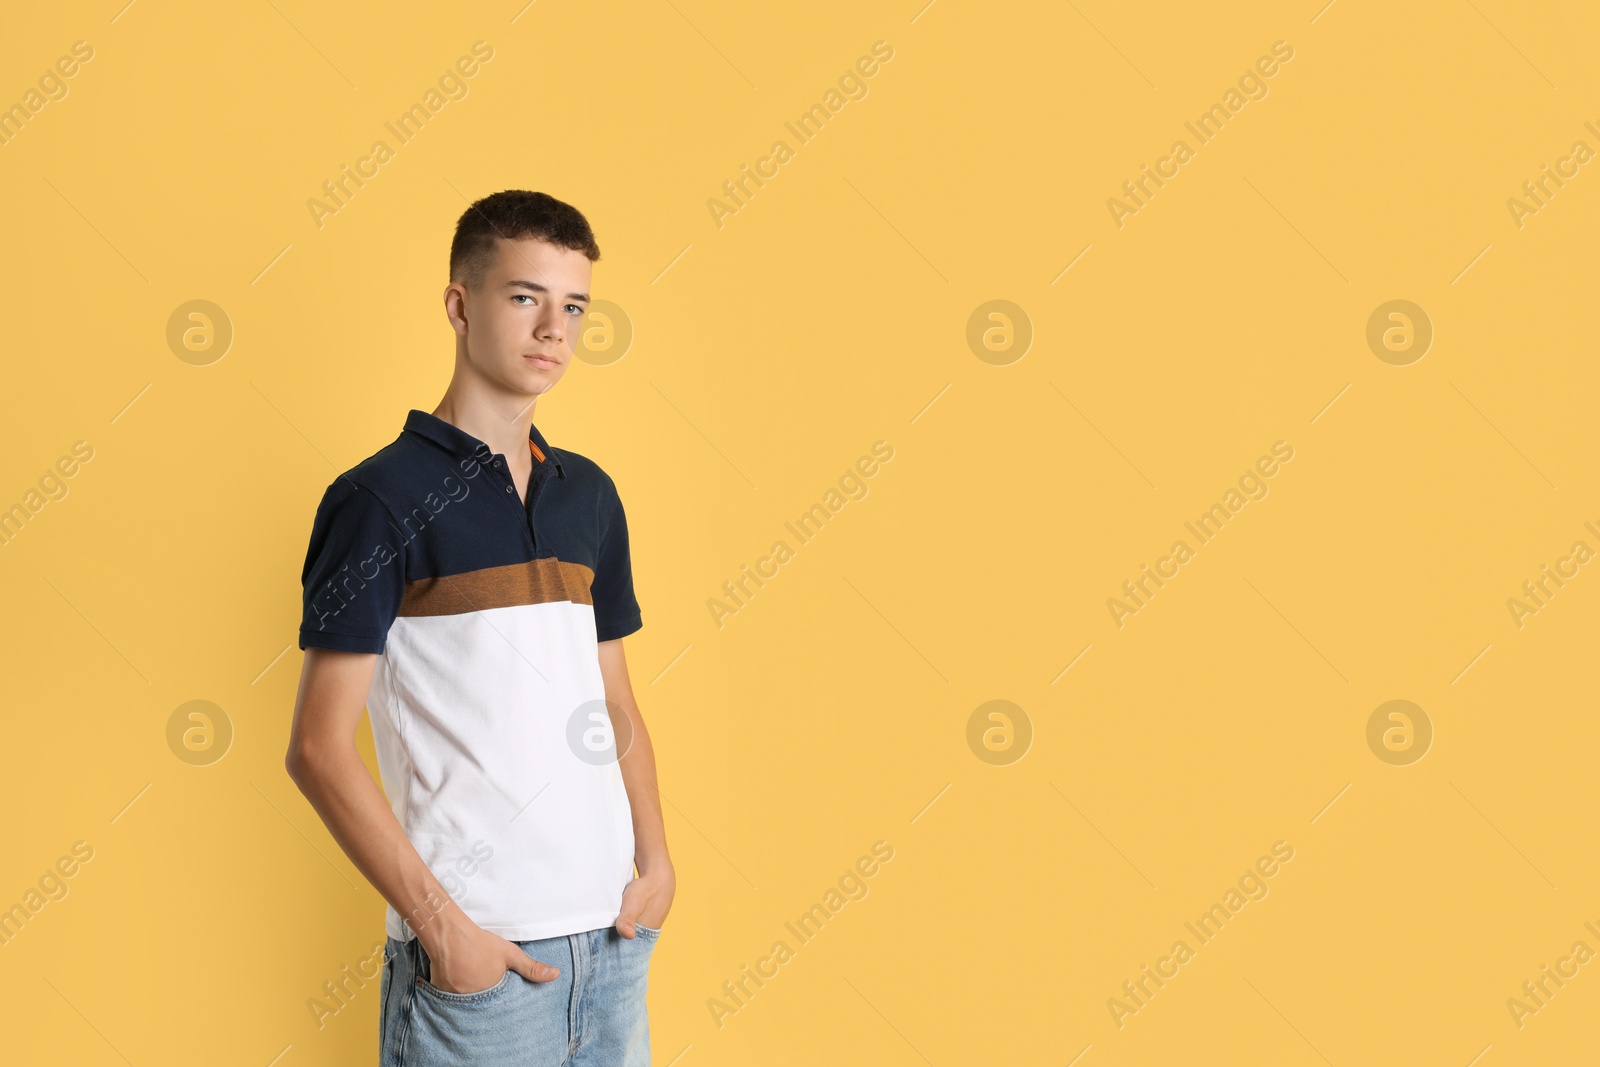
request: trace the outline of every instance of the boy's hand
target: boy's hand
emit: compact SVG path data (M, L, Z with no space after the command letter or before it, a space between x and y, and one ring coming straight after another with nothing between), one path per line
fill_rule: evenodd
M441 943L431 948L425 944L431 964L430 983L449 993L469 993L482 991L495 986L509 969L530 980L540 982L551 981L560 975L559 969L530 957L516 944L464 919L443 931Z
M635 924L639 923L654 929L660 929L670 909L675 892L675 873L670 864L641 874L625 886L619 917L614 926L622 936L631 939L636 935Z

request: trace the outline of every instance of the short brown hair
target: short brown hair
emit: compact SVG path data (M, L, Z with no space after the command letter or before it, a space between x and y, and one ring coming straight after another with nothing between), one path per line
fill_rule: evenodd
M451 247L449 273L451 282L461 281L474 290L481 286L497 255L497 244L500 239L517 240L531 237L583 253L591 262L599 259L600 252L587 219L576 208L545 193L522 190L504 190L475 201L459 218Z

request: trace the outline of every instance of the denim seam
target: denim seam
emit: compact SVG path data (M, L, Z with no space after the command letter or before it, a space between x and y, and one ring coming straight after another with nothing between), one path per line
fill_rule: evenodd
M584 934L573 934L568 936L573 964L573 978L571 998L569 1006L569 1035L568 1060L574 1055L582 1044L582 1032L583 1024L582 1009L584 1005L589 974L581 964L588 962L584 959L583 950Z
M416 994L415 981L403 983L405 988L401 996L398 1042L398 1051L397 1064L401 1067L405 1066ZM406 944L404 949L409 955L411 966L408 971L414 980L419 971L416 950L419 942L414 938Z
M382 1047L385 1039L388 1035L384 1032L390 1020L389 1007L394 995L394 962L386 947L383 968L380 979L381 989L379 1018L380 1022L380 1064L385 1058L386 1048Z
M509 985L515 973L508 968L501 979L494 985L486 989L465 994L454 993L440 989L429 981L418 976L413 984L424 993L449 1003L473 1003L487 999L500 992Z

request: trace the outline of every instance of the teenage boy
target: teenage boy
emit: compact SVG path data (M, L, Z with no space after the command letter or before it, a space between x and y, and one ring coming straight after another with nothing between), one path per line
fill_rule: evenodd
M616 486L598 463L548 443L533 422L535 403L561 379L571 362L599 251L587 219L573 207L542 193L505 190L473 203L456 225L443 304L456 336L453 378L433 413L410 409L398 439L334 480L317 509L303 572L302 672L285 766L344 851L388 902L380 1014L381 1066L448 1064L640 1067L649 1063L646 970L676 889L658 797L653 748L631 688L622 639L643 625L633 590L627 524ZM370 710L382 792L356 752L355 733L364 707Z

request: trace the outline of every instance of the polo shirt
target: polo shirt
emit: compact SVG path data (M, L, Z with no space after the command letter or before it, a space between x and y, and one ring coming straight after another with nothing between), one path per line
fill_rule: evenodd
M528 447L534 463L525 503L519 498L505 457L469 433L429 413L412 408L398 438L330 483L316 512L304 567L300 646L379 654L367 699L381 781L397 819L421 858L474 923L509 940L533 940L613 925L633 868L632 812L616 758L597 645L633 633L643 625L632 582L627 524L615 484L597 463L575 452L555 448L530 424ZM413 924L389 906L384 919L388 935L404 942L415 936Z

